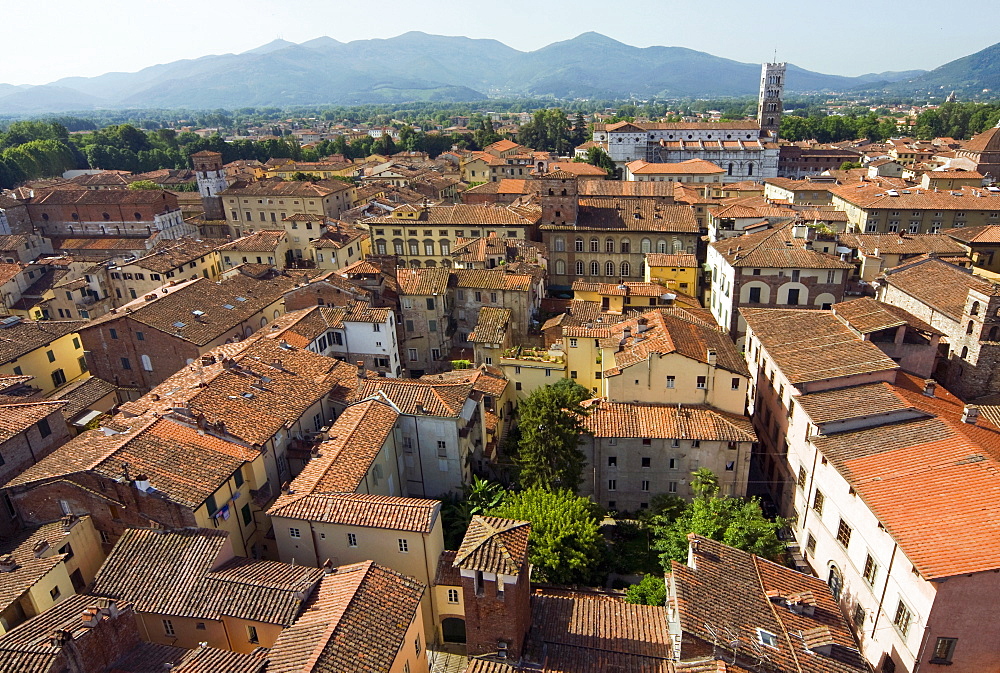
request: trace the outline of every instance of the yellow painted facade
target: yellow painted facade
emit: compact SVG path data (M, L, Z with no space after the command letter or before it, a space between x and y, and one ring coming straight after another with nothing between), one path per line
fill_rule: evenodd
M513 398L516 404L527 398L533 391L546 385L550 385L567 376L567 363L561 352L514 348L498 361L509 383L508 390L513 390Z
M27 375L35 377L31 384L41 390L42 394L47 395L61 386L86 374L87 368L79 335L74 332L58 338L29 352L14 360L0 364L0 376L12 376Z
M694 296L696 291L698 276L700 270L698 266L682 266L678 267L658 266L651 266L647 263L644 268L644 281L658 283L670 289Z
M577 337L572 337L564 335L562 340L565 351L567 376L597 395L601 393L604 368L601 349L599 343L599 338L583 336Z

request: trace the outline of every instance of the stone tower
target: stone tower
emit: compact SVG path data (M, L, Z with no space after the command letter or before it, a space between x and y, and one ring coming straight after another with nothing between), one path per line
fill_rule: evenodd
M577 176L566 171L558 170L544 174L537 180L541 198L542 214L539 224L554 224L563 225L576 223L578 207L578 193Z
M785 79L786 63L766 63L762 64L758 111L758 121L760 125L760 134L762 138L766 138L775 143L778 139L783 108L782 96Z
M526 635L531 624L530 581L530 567L528 561L528 539L531 527L529 522L478 516L473 517L454 562L461 575L465 609L467 654L471 656L494 655L515 662L522 657Z
M207 220L224 220L225 216L222 201L218 194L229 186L223 165L221 153L204 150L191 155L194 169L197 175L197 181L205 213L203 217Z

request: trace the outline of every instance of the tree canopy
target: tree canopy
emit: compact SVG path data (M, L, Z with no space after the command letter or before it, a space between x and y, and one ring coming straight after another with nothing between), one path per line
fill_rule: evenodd
M646 574L638 584L633 584L626 589L625 601L631 604L635 604L659 606L664 606L666 602L666 587L664 577L651 574Z
M600 531L599 508L588 498L577 496L567 490L550 491L538 488L532 488L525 491L508 494L500 506L490 511L490 515L511 519L528 521L533 525L529 541L529 560L533 567L534 577L541 581L559 584L572 584L589 583L593 581L603 559L605 543Z
M579 404L590 396L589 391L570 379L563 379L555 384L536 389L518 406L518 424L521 434L515 463L519 471L519 482L524 488L565 489L575 492L580 484L585 457L579 447L580 436L586 432L582 418L589 412Z

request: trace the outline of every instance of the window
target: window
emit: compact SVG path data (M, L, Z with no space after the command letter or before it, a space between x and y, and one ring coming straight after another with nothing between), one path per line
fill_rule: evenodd
M418 349L409 348L408 351L408 359L411 361L418 361Z
M52 432L49 424L47 419L41 419L37 424L38 429L40 434L42 438L49 436Z
M839 522L837 537L838 542L844 546L845 548L849 546L852 530L850 526L841 518Z
M649 457L642 457L641 460L641 466L644 468L650 468L651 466L651 458Z
M63 369L57 369L52 372L51 376L54 386L60 386L66 382L66 378Z
M111 339L116 340L118 339L117 329L111 328L109 330L109 335Z
M749 303L761 303L761 287L751 287L749 290Z
M448 589L447 594L447 599L449 603L453 604L457 604L459 601L459 591L456 589Z
M937 638L930 663L937 664L948 664L952 663L952 659L957 642L957 638L941 637Z
M881 673L895 673L896 669L896 664L891 658L890 654L886 653L883 660L882 664L880 668Z
M599 243L598 239L594 238L590 240L590 252L599 252Z
M437 453L438 457L447 457L447 446L446 441L442 440L437 440Z
M61 592L58 586L54 586L50 591L50 596L53 601L59 598L61 594Z
M799 292L800 292L798 288L790 288L788 292L786 304L791 305L799 305Z
M610 479L612 480L608 480L608 490L611 491L615 491L616 489L616 480L614 479Z
M577 261L575 264L575 274L580 276L584 275L585 265L583 261Z
M815 493L813 503L813 509L821 516L823 512L823 507L825 498L821 491L817 490Z
M570 338L569 341L569 347L574 348L578 347L578 339L574 338Z
M575 252L584 252L584 242L582 238L576 238L575 241L574 248Z
M668 492L671 493L677 493L677 482L673 481L669 481L671 482L668 482Z
M667 376L666 379L666 388L671 389L675 387L675 376Z
M806 549L808 553L814 554L815 552L817 542L814 536L810 533L807 538Z
M647 480L643 480L641 483L641 490L647 492L650 490L650 482Z
M872 556L869 553L866 558L863 574L864 579L870 586L874 586L878 568L878 565Z
M120 359L121 361L121 365L123 370L131 370L131 366L129 358L124 357Z
M352 533L347 533L347 539L349 547L357 547L358 545L357 538L356 534Z
M697 379L696 388L701 389L707 389L707 376L698 376Z
M600 264L596 261L592 261L590 264L590 275L595 276L599 275L600 269Z
M399 538L397 541L399 553L408 553L408 540L404 538Z
M250 525L253 520L253 516L249 502L241 508L241 514L243 521L244 525Z
M171 620L167 619L163 619L162 623L165 635L170 636L175 636L175 631Z
M731 389L734 390L739 390L740 386L740 379L735 377L731 379Z
M622 262L620 266L620 275L624 277L630 275L630 266L628 262Z
M617 457L615 456L608 456L608 466L611 467L616 467L617 465Z
M415 643L415 647L416 653L418 656L421 652L421 638L419 634L416 636Z
M301 530L298 528L296 528L292 527L294 528L289 528L289 536L292 538L301 538Z
M906 637L913 617L912 613L900 598L893 621L896 626L904 638Z
M777 649L778 639L776 635L767 631L761 629L757 629L758 637L761 643L766 646Z
M256 627L247 625L247 630L248 642L255 644L259 643L259 639Z
M48 350L47 352L46 350L46 355L49 362L55 362L56 358L53 351L52 350Z
M142 367L144 371L154 371L152 366L150 357L144 354L140 356L141 362Z
M854 624L857 629L862 629L866 615L866 612L863 606L857 604L852 615L852 620Z
M204 622L197 622L196 625L196 630L202 630L202 631L206 630L206 626Z

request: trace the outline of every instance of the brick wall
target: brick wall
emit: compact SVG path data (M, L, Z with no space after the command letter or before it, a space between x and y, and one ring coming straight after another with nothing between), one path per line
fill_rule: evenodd
M137 387L147 391L187 365L187 359L197 359L202 351L194 344L133 321L124 316L80 331L90 373L118 385ZM148 356L151 370L144 369L143 355ZM125 369L123 359L127 359L129 369ZM141 331L142 339L137 338Z
M530 586L527 563L525 563L516 583L506 584L503 599L497 597L497 582L483 580L481 595L476 595L473 577L462 577L466 624L467 654L473 656L497 652L497 643L502 640L508 643L509 658L519 660L522 654L525 637L531 623Z

